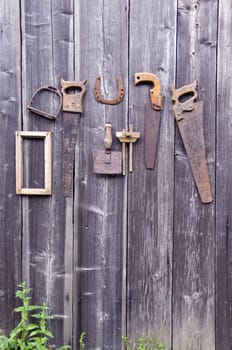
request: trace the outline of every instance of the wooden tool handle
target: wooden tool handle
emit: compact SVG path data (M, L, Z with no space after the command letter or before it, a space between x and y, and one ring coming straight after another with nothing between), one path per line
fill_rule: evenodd
M105 132L104 143L104 147L106 151L111 151L112 145L112 124L110 123L106 124L105 125Z
M186 85L178 89L175 89L172 85L172 91L173 111L174 115L177 121L178 122L182 120L183 118L183 112L189 112L193 111L194 107L194 103L198 95L197 90L196 92L197 83L196 79L192 84ZM184 97L188 98L182 102L180 99Z
M162 108L162 101L161 86L159 78L154 74L153 73L141 72L137 72L139 73L135 73L135 85L136 85L142 82L149 82L153 83L153 87L154 88L150 89L150 97L152 108L155 110L161 110Z
M196 90L197 86L197 82L196 80L191 84L190 84L180 87L182 88L175 89L172 85L172 99L174 103L178 103L184 105L187 103L185 102L191 103L193 103L196 99L198 96L198 94ZM181 97L185 95L190 95L190 97L184 102L181 102Z
M63 96L63 111L75 113L82 113L82 102L84 95L86 91L86 87L85 85L87 81L88 80L80 81L82 82L70 81L65 81L62 77L61 82L61 92ZM76 89L76 91L74 94L68 93L72 89Z

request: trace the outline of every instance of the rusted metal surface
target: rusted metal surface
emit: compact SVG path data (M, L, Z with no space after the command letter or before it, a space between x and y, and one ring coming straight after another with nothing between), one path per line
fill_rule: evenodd
M154 169L155 165L156 152L157 148L158 138L160 125L161 115L160 111L154 110L152 109L150 104L148 103L146 104L145 105L145 127L144 125L145 131L145 143L144 147L145 151L145 164L147 169Z
M174 103L173 107L173 111L176 119L178 121L184 118L184 116L183 112L188 112L193 110L194 108L194 101L195 101L197 97L197 93L196 89L197 85L197 81L196 80L191 84L189 84L182 87L176 90L173 86L172 89L172 99ZM181 103L180 98L182 98L187 95L188 99L186 101L182 102Z
M86 91L86 84L87 80L81 81L83 82L70 81L66 81L63 79L61 79L61 91L63 95L63 111L67 112L82 113L83 111L82 106L82 102L84 95ZM74 94L68 94L69 89L75 89L78 91Z
M101 80L100 76L98 76L95 81L94 87L94 91L95 97L97 101L103 104L114 105L115 105L121 102L124 96L124 90L123 81L121 77L117 80L118 82L118 88L116 97L112 99L108 99L104 98L101 94L100 88Z
M108 123L109 124L105 124L105 131L104 146L105 150L103 151L93 151L93 169L94 173L99 174L121 174L122 172L122 152L112 151L112 124Z
M151 73L140 72L135 74L135 85L142 83L152 83L153 87L150 91L150 96L151 106L148 104L145 105L145 145L144 149L145 153L145 165L147 169L154 169L155 165L155 161L157 145L160 125L162 105L162 98L160 82L158 78L155 74Z
M206 159L206 154L204 138L204 119L203 117L204 113L203 109L204 109L203 101L195 102L197 95L196 87L197 83L195 80L193 83L182 87L183 88L176 89L172 88L172 99L174 103L173 110L177 123L183 142L190 164L195 181L202 203L209 203L213 201L211 187ZM190 98L183 102L180 102L180 98L189 94Z
M87 81L85 80L81 82L71 81L65 81L61 78L61 91L63 95L63 154L63 173L64 195L66 197L72 197L73 181L74 158L75 152L75 146L78 129L79 118L83 112L82 103L83 98L86 91L86 87L85 85ZM74 94L68 94L68 89L75 89L79 91Z
M36 114L52 120L55 120L57 117L61 109L62 103L62 96L60 92L57 88L50 86L46 86L43 86L36 90L32 96L30 101L27 107L29 110ZM50 113L42 110L36 107L35 106L36 100L38 100L40 94L47 91L50 92L58 96L59 101L58 106L56 110L53 114Z

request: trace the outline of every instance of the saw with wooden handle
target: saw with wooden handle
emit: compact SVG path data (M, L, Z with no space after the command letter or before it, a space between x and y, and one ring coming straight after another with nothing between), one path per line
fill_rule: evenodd
M186 85L178 89L172 88L173 111L188 158L194 178L202 203L209 203L213 201L211 187L206 159L206 153L204 137L204 128L203 105L203 101L197 102L195 101L198 95L196 89L197 83L195 80L192 84ZM187 99L181 103L181 99L184 99L184 95Z
M73 174L74 164L75 148L76 140L78 129L79 118L82 113L82 100L86 91L86 80L81 82L71 81L66 81L61 78L61 91L63 95L63 174L64 196L67 197L71 197L73 188ZM68 94L69 90L74 90L75 94Z
M135 74L135 85L146 82L153 84L153 88L150 91L150 100L151 104L146 104L145 107L145 148L144 146L145 152L145 165L147 169L154 169L155 165L155 161L157 145L160 125L162 105L162 99L160 82L158 78L155 74L151 73L140 72Z

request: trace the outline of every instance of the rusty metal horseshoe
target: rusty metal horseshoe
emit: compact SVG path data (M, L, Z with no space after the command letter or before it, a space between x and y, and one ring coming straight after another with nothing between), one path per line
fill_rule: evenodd
M94 92L96 100L100 103L104 104L113 105L117 104L121 102L124 96L124 90L123 81L121 77L118 78L118 89L116 97L113 99L106 99L101 95L100 88L101 79L100 76L98 76L95 81L94 88Z

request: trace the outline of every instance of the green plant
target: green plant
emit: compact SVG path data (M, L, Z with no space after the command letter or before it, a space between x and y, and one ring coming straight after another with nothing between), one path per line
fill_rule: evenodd
M84 342L85 336L85 332L82 332L80 335L79 341L80 349L81 350L85 350L85 340Z
M10 332L9 336L0 336L0 350L45 350L49 349L49 339L53 338L53 334L47 327L47 320L51 318L48 314L48 307L44 304L40 306L36 305L30 305L30 299L29 294L31 290L30 288L26 288L26 284L23 282L19 287L16 293L16 297L18 297L21 301L21 305L14 310L16 312L20 314L20 320L14 329ZM71 347L67 345L65 345L56 350L66 350ZM29 321L34 319L34 322Z
M168 350L164 344L156 337L148 337L150 336L144 337L138 337L136 340L134 345L133 345L127 336L123 336L122 339L123 342L126 350Z

